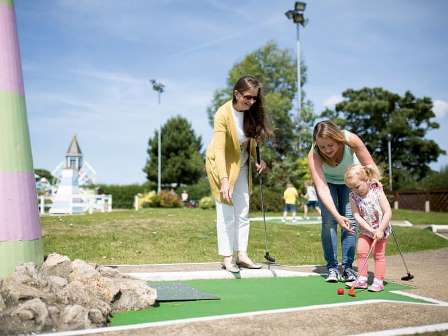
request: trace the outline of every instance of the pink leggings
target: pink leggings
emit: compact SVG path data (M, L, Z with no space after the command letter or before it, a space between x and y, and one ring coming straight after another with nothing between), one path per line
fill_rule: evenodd
M378 240L372 252L375 262L375 278L382 280L384 279L386 266L385 259L385 253L387 241L386 239L381 239L383 240ZM373 243L374 239L364 235L360 235L358 239L357 247L358 259L358 271L360 275L367 277L368 273L368 264L366 264L364 268L360 269L366 261L367 256L370 248Z

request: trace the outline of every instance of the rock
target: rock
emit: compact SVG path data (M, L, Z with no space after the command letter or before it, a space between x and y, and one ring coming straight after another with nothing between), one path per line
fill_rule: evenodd
M47 284L46 278L40 274L37 266L33 262L29 262L21 265L16 266L14 277L16 280L18 282L36 287L45 287Z
M89 320L94 324L97 325L106 325L107 321L107 319L102 313L99 309L93 308L95 309L90 309L88 313Z
M6 307L6 305L2 296L0 292L0 314Z
M71 305L65 307L61 313L60 318L59 330L73 330L90 328L92 325L89 319L88 314L88 310L80 305Z
M56 293L63 289L68 283L68 281L64 278L57 276L50 276L47 278L47 282L48 288L52 293Z
M71 263L70 259L68 257L60 255L56 253L51 253L53 254L48 255L41 268L43 273L47 275L52 275L61 277L67 279L72 270Z
M155 303L156 291L146 285L144 281L131 278L120 273L115 269L85 262L81 260L70 261L67 257L54 253L47 258L42 267L38 267L32 263L27 263L17 266L14 274L4 279L0 279L0 336L4 335L33 334L37 332L51 332L89 328L107 325L112 311L136 310L146 308Z
M103 266L97 266L97 270L103 277L116 278L128 278L128 276L126 275L121 274L119 271L111 267Z
M13 277L9 277L4 280L1 288L0 289L0 293L3 297L5 301L6 305L11 305L16 304L16 305L25 300L31 300L29 299L39 298L47 301L51 301L51 295L40 289L27 285L23 284L19 282Z
M69 279L71 281L78 281L85 282L90 280L91 279L100 277L101 275L95 268L95 266L84 261L78 259L74 261L73 261L71 265L72 271L70 274Z
M12 316L17 316L22 322L33 321L35 326L34 330L40 331L45 325L47 321L48 316L48 312L45 303L40 300L40 299L36 298L19 305L12 313Z
M108 303L103 301L98 298L95 292L85 285L79 281L72 281L65 287L60 296L64 297L63 303L68 304L76 304L90 309L93 308L99 309L105 316L109 316L111 311L111 307Z
M120 289L121 295L117 300L112 303L112 312L122 311L126 311L143 309L148 307L154 304L157 297L157 293L156 290L148 286L145 282L141 280L131 279L119 279L117 281L119 285Z

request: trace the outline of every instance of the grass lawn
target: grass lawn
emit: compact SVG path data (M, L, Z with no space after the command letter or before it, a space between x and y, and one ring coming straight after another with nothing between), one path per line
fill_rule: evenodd
M443 224L448 225L448 213L444 212L434 212L426 213L422 211L407 210L403 209L393 210L393 219L400 220L407 220L414 224L418 224L422 225L427 224L439 224L439 225Z
M55 252L69 256L72 260L77 258L102 264L131 264L220 261L216 246L215 211L198 209L144 209L137 212L133 210L124 210L89 215L67 216L45 216L41 217L45 254ZM322 264L324 259L322 254L319 225L284 225L267 223L269 250L281 264L297 265L306 264ZM396 227L396 231L401 247L404 252L448 247L448 241L435 235L429 230ZM251 226L249 252L256 261L262 261L264 253L264 231L263 222L253 222ZM434 223L433 214L421 213L420 222L408 218L415 224L423 224L424 220ZM387 251L389 255L397 254L396 245L390 242ZM405 217L406 213L400 210L400 215ZM418 212L409 212L412 216ZM427 215L431 219L424 219Z

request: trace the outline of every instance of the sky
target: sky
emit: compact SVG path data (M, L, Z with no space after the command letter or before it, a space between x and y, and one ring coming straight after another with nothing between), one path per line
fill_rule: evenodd
M16 12L34 166L52 171L63 159L72 137L76 134L85 159L96 169L98 183L130 184L145 182L145 175L142 170L147 159L147 142L157 128L171 117L181 115L189 120L196 134L202 135L204 148L213 136L205 111L210 104L215 90L225 87L229 70L246 55L272 41L296 55L296 26L283 15L294 6L294 1L273 0L195 0L15 0ZM381 87L402 95L408 90L418 97L426 96L433 99L436 118L441 127L429 133L427 137L434 140L448 153L448 39L447 0L387 0L369 1L347 0L312 0L307 3L305 15L309 20L308 25L300 30L302 58L308 68L308 82L304 88L308 97L313 103L317 114L341 100L341 93L348 88ZM156 79L166 85L160 105L148 79ZM448 156L444 155L430 166L436 170L448 165Z

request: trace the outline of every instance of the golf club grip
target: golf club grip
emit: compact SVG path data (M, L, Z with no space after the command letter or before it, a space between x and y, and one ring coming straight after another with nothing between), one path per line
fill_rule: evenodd
M260 164L261 160L259 145L257 143L256 148L256 156L257 164Z

